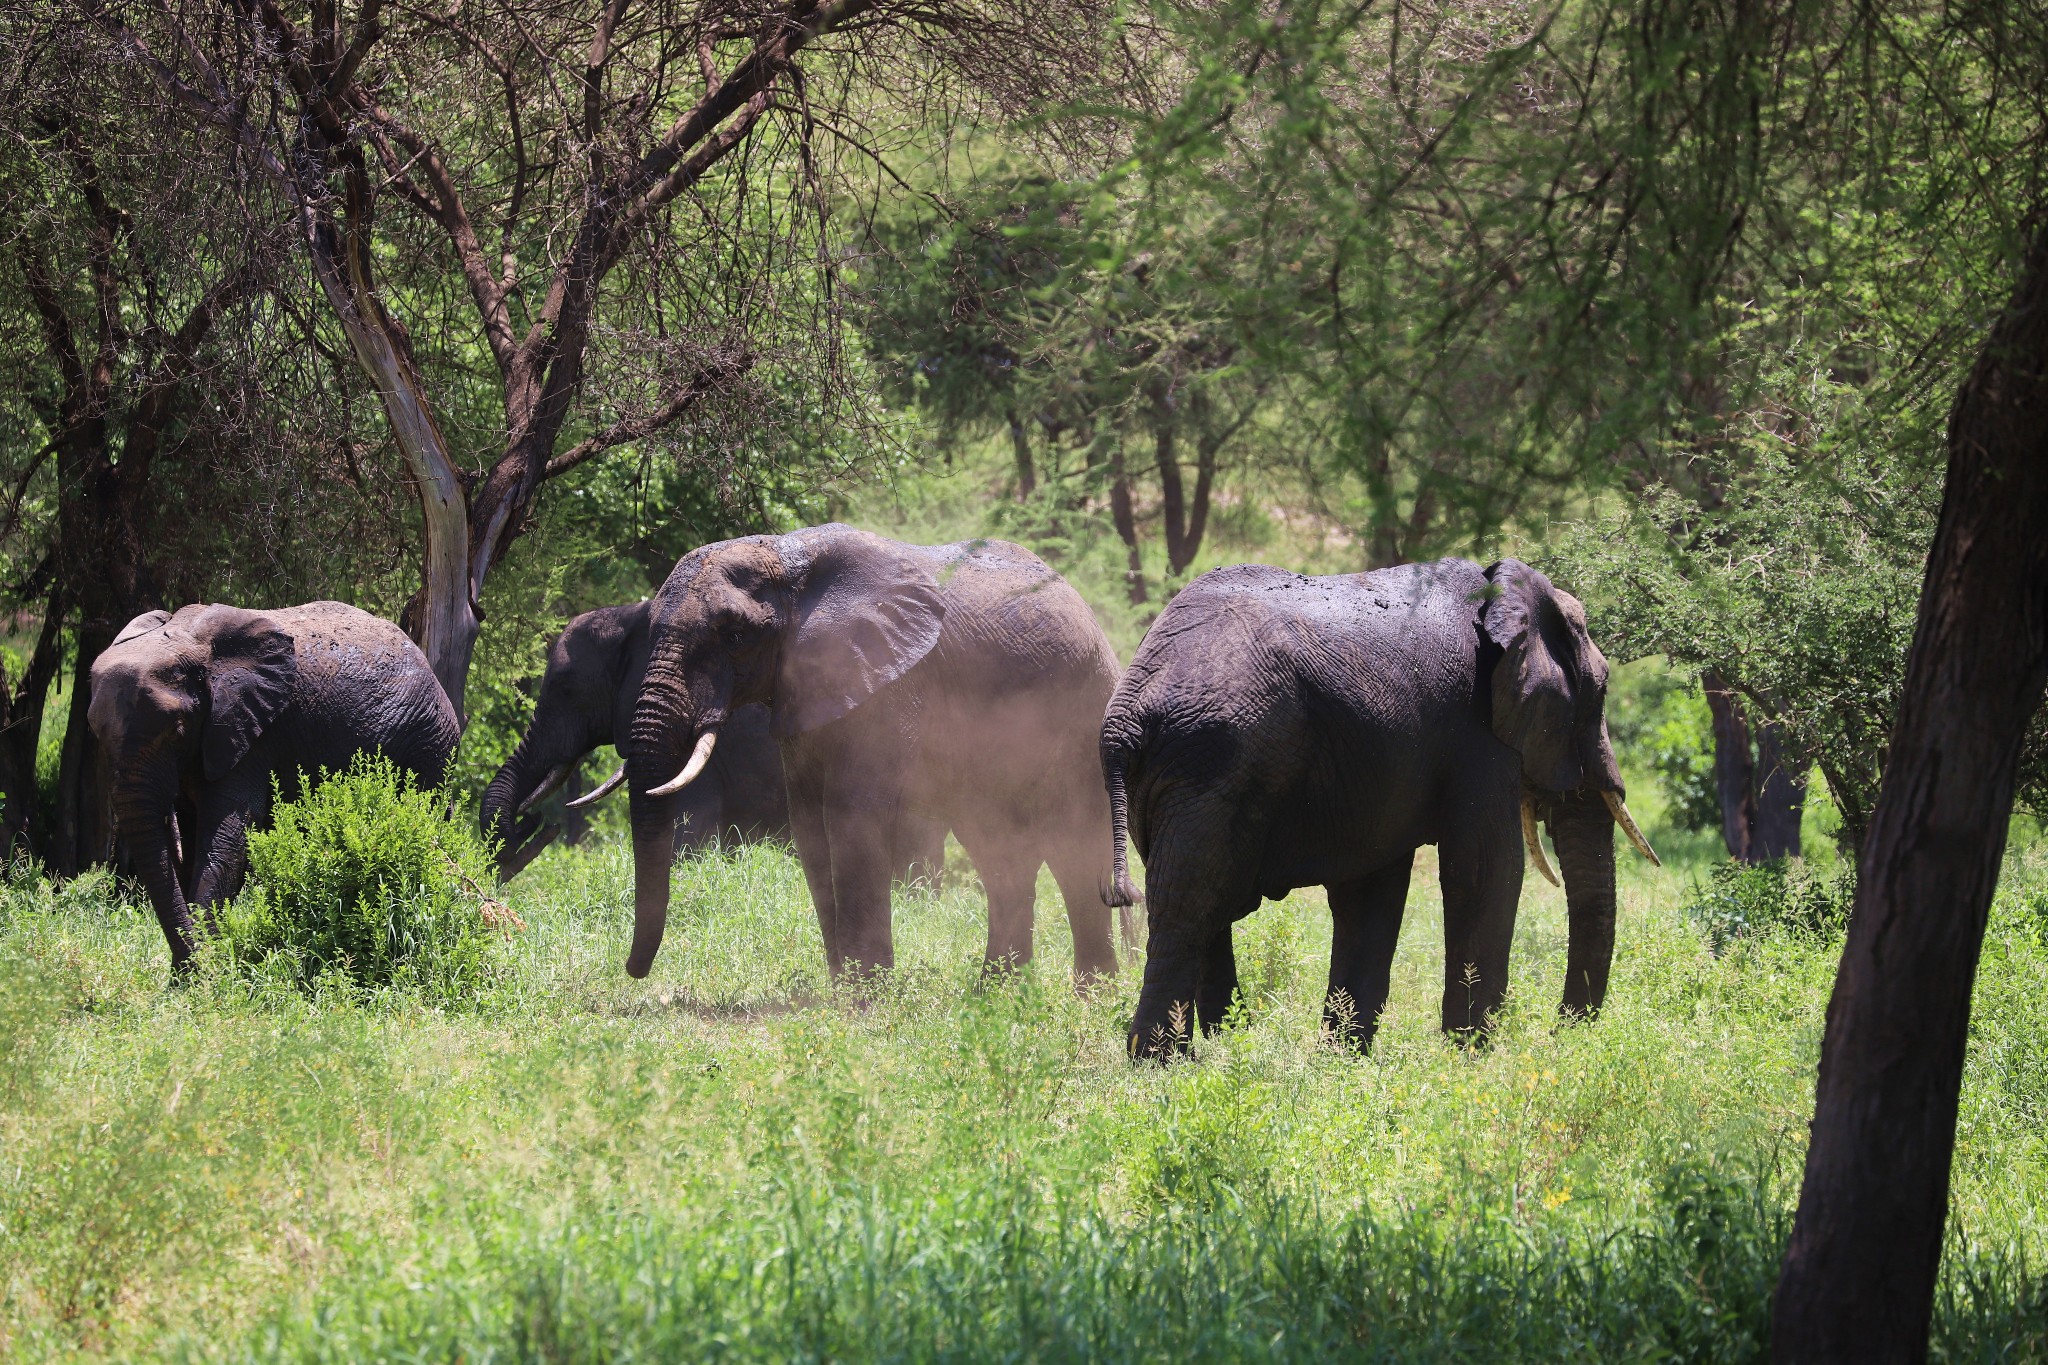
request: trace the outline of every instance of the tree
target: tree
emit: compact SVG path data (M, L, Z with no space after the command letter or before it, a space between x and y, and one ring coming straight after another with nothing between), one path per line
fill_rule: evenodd
M421 585L406 618L460 711L485 581L529 520L541 485L603 452L641 440L720 399L746 406L745 378L768 354L806 374L823 423L845 418L828 185L840 151L861 159L880 154L863 134L870 115L924 114L977 102L1009 109L1094 79L1106 5L1078 0L1050 9L998 0L939 6L911 0L793 0L767 6L718 0L600 0L583 9L509 2L478 11L429 12L364 0L352 18L333 0L293 13L267 0L156 0L129 19L102 0L76 1L185 110L266 175L292 203L317 284L378 394L419 496L423 539ZM467 471L415 332L431 318L436 346L477 345L490 357L488 459ZM403 207L403 223L382 212L387 199Z
M1175 244L1186 224L1160 224L1116 189L1030 174L988 174L942 214L879 223L877 256L862 272L863 322L893 398L918 408L946 435L1005 433L1014 453L1016 497L1028 501L1039 487L1040 448L1054 458L1062 440L1080 448L1079 474L1106 480L1113 521L1129 555L1127 585L1133 604L1148 597L1135 497L1134 447L1150 446L1168 578L1184 575L1201 550L1220 462L1266 403L1270 385L1238 363L1229 309L1230 280L1196 273L1194 259ZM1192 486L1183 463L1193 455Z

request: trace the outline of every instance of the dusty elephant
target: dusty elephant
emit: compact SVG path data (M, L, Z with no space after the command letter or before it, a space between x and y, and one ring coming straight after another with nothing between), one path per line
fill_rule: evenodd
M649 602L589 610L572 619L551 645L532 717L519 743L489 785L479 810L483 830L501 838L500 876L515 875L562 832L559 823L548 823L532 808L565 783L577 764L601 746L617 745L628 733L647 665ZM676 852L691 853L717 841L786 840L789 836L788 804L779 751L770 733L768 709L758 704L735 708L711 763L678 803ZM904 829L905 844L892 865L899 878L937 880L943 864L945 830L918 821ZM624 782L623 765L607 781L570 804L587 807Z
M1109 709L1100 754L1114 813L1116 864L1112 904L1136 897L1124 866L1127 839L1146 859L1150 950L1129 1046L1144 1057L1181 1045L1190 1016L1213 1030L1238 986L1231 924L1297 887L1324 885L1334 918L1325 1023L1360 1049L1368 1046L1384 1003L1416 847L1438 845L1447 950L1441 1024L1448 1032L1478 1028L1502 1002L1526 848L1548 876L1534 822L1548 822L1565 876L1570 938L1562 1009L1587 1014L1603 1003L1613 947L1616 903L1613 832L1617 820L1643 853L1655 859L1628 815L1603 716L1608 666L1587 633L1582 605L1527 565L1506 559L1487 569L1455 559L1355 575L1313 578L1259 565L1216 570L1188 585L1155 621Z
M680 561L651 606L649 663L633 719L627 764L635 847L635 929L627 970L644 977L663 939L668 900L667 848L681 796L708 766L735 709L752 701L769 706L788 784L791 825L833 974L891 967L890 850L906 815L950 828L973 860L989 895L988 963L1022 963L1031 957L1035 881L1041 864L1050 864L1068 909L1079 975L1113 974L1116 963L1100 889L1110 870L1108 804L1095 766L1096 733L1118 671L1110 645L1080 596L1041 560L1017 546L989 539L936 547L909 546L839 524L778 536L750 537L703 547Z
M133 619L90 669L89 723L111 766L115 819L169 942L174 973L185 969L195 948L191 907L210 907L235 896L246 872L246 831L268 818L274 777L288 797L297 791L300 775L342 770L362 751L380 752L427 787L441 782L459 734L458 718L419 648L395 625L339 602L317 602L259 613L216 603L148 613Z

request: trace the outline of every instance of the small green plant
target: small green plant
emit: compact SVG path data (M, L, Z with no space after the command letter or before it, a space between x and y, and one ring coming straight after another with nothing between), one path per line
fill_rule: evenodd
M1836 932L1846 923L1853 896L1853 872L1846 868L1831 879L1823 877L1802 860L1781 859L1751 864L1731 860L1715 867L1706 886L1695 885L1694 897L1683 910L1705 933L1717 957L1736 939L1786 931L1823 936Z
M515 915L482 891L491 851L469 824L443 818L438 794L417 789L387 758L360 754L345 772L329 776L298 801L278 801L272 828L249 835L251 886L225 915L224 929L234 959L246 963L283 959L283 969L305 987L334 972L360 988L409 987L438 1003L454 1003L474 995L489 977L492 941L520 925Z

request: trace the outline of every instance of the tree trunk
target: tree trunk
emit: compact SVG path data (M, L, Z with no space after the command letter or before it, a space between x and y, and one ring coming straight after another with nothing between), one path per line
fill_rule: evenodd
M1012 443L1016 472L1016 496L1018 501L1028 501L1036 490L1036 479L1033 456L1028 433L1021 419L1013 408L1005 414Z
M1756 861L1752 848L1752 834L1756 819L1754 792L1755 769L1752 757L1750 732L1741 699L1717 673L1709 669L1701 677L1711 715L1714 744L1714 775L1724 841L1730 857L1743 862Z
M1827 1016L1804 1182L1773 1308L1773 1358L1790 1364L1924 1360L1941 1248L1975 970L2008 830L2018 756L2048 674L2048 229L2036 231L2020 282L1951 408L1944 501L1929 559L1887 767L1863 845L1854 911Z
M1155 461L1161 483L1163 532L1170 575L1178 574L1189 558L1186 548L1186 512L1184 487L1176 449L1176 425L1172 414L1163 401L1155 406L1154 419Z
M1110 442L1109 459L1111 478L1111 505L1113 522L1128 551L1127 587L1130 604L1140 605L1148 601L1130 486L1121 442L1113 437Z
M112 818L105 768L87 722L92 664L112 640L115 629L96 622L79 627L72 689L60 759L57 795L51 841L51 856L59 875L72 876L111 856L113 841Z
M0 700L4 708L4 725L0 725L0 798L6 809L0 813L0 852L10 852L18 842L36 850L45 850L47 833L40 827L37 781L37 762L48 689L61 666L62 594L52 593L35 646L18 686ZM0 690L4 690L4 669L0 669Z
M1775 721L1766 721L1755 727L1756 749L1754 815L1749 846L1757 861L1801 856L1801 825L1806 784L1805 769L1788 746L1782 725Z

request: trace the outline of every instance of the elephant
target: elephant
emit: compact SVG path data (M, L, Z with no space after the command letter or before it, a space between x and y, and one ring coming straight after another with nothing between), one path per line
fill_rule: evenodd
M627 764L635 858L635 922L627 972L644 978L663 940L669 893L666 851L682 792L705 771L736 709L754 701L768 706L788 785L791 826L833 976L861 977L894 966L888 851L905 814L950 827L978 868L989 902L986 966L1022 965L1031 959L1037 869L1049 863L1067 907L1080 979L1113 974L1117 963L1101 891L1110 861L1109 805L1096 769L1095 737L1119 669L1111 646L1079 593L1040 559L1016 544L986 539L924 548L834 523L781 535L748 536L699 548L678 563L651 605L649 661L633 717Z
M480 807L482 829L500 838L499 878L509 881L561 833L560 823L546 824L533 807L565 783L586 755L628 733L647 665L649 602L644 601L585 612L572 619L550 647L532 718L516 749L491 781ZM757 703L734 709L712 763L680 803L675 852L693 853L726 838L786 840L789 836L788 806L779 750L769 733L768 708ZM905 844L892 865L900 880L937 883L943 868L945 828L918 821L904 829ZM607 781L569 804L586 807L612 792L625 779L623 765Z
M1503 1000L1526 851L1553 882L1535 827L1548 824L1565 874L1569 932L1563 1012L1588 1016L1603 1004L1613 949L1616 900L1613 831L1617 822L1642 854L1657 860L1629 813L1604 718L1608 665L1588 634L1582 605L1526 563L1447 560L1351 575L1314 578L1263 565L1217 569L1188 584L1154 621L1108 710L1101 732L1101 765L1112 808L1114 863L1108 901L1127 905L1138 897L1127 870L1130 845L1145 858L1149 948L1140 998L1127 1041L1133 1056L1152 1059L1185 1047L1189 1013L1208 1032L1217 1027L1238 985L1230 927L1267 900L1307 885L1324 885L1334 921L1324 1023L1337 1038L1364 1052L1383 1009L1416 848L1437 844L1447 944L1441 1026L1456 1037L1480 1030Z
M458 717L423 653L397 626L340 602L322 601L265 612L212 603L146 613L130 622L90 668L88 722L110 765L116 824L166 935L174 977L188 971L196 947L191 908L210 909L238 893L247 869L246 831L267 822L275 783L288 798L299 793L301 779L343 769L362 751L381 753L427 788L441 784L460 732Z

